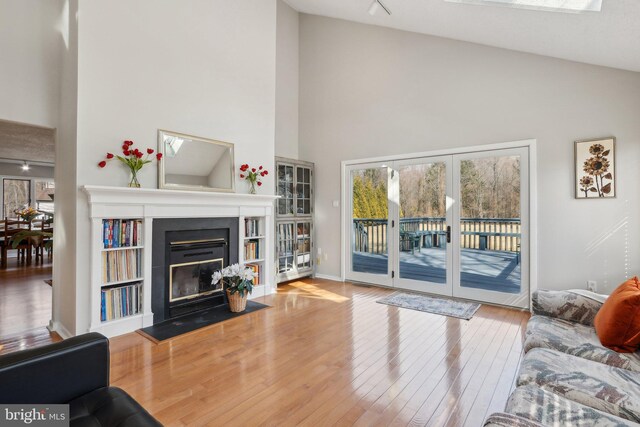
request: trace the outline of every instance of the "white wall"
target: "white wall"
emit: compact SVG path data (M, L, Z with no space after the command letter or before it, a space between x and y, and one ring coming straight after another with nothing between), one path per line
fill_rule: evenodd
M235 143L235 163L261 164L273 171L275 119L276 0L245 0L232 2L223 0L192 0L187 4L173 0L95 0L80 3L78 67L77 187L88 184L126 186L129 177L123 165L113 162L102 170L96 166L107 152L117 151L125 139L132 139L139 148L157 148L157 132L159 128ZM76 299L68 309L76 313L72 333L84 333L89 325L89 216L86 197L78 190L77 208ZM155 189L157 169L154 164L144 168L139 175L142 186ZM274 187L271 173L260 191L266 194ZM248 192L248 185L237 181L237 192Z
M0 74L0 119L57 128L58 122L60 67L60 51L63 41L59 27L60 17L62 10L63 0L0 0L0 55L1 59Z
M299 79L299 14L282 0L277 0L276 63L276 110L275 133L275 152L277 156L298 159L298 101Z
M640 273L640 230L636 212L640 207L640 176L637 165L640 154L640 74L587 65L461 42L308 15L300 15L300 157L316 164L316 214L317 244L330 258L318 265L318 274L340 276L340 208L333 208L331 201L340 199L340 161L534 138L538 141L538 197L539 287L559 289L586 286L586 279L598 280L601 292L609 292L626 277ZM617 200L574 200L573 195L573 140L609 136L617 136Z
M60 109L60 122L56 141L55 180L56 184L55 199L56 216L54 220L55 238L53 242L53 280L56 285L52 287L53 307L51 327L63 335L73 334L76 323L76 234L77 202L78 193L77 186L77 126L78 96L77 89L78 67L78 24L77 17L79 0L67 0L65 4L62 28L66 44L61 56ZM89 284L84 280L83 285Z

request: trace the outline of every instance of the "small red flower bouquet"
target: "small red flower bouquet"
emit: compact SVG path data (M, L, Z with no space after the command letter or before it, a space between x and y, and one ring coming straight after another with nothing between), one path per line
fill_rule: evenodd
M252 168L247 164L243 164L240 168L240 178L245 180L249 182L250 186L250 193L255 195L256 191L256 184L258 187L262 185L261 179L265 176L268 175L268 171L261 166L257 168Z
M133 141L128 140L123 143L122 148L123 156L107 153L106 159L98 163L99 168L104 168L109 160L116 158L129 168L131 174L131 178L128 187L141 187L137 177L137 173L144 165L152 162L153 158L154 150L150 148L146 148L146 155L137 148L133 149ZM162 157L162 153L157 153L155 157L159 162Z

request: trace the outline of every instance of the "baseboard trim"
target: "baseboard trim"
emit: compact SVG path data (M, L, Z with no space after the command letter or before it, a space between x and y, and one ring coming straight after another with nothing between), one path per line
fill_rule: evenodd
M46 326L49 331L57 333L61 338L66 339L73 337L74 335L69 332L61 323L50 320L49 325Z
M322 279L335 281L340 282L344 282L344 280L340 277L331 275L319 274L316 273L314 276L316 278Z

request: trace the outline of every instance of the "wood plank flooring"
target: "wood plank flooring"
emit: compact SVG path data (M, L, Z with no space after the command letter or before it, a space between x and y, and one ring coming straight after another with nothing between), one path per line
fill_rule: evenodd
M12 335L48 325L51 318L52 302L52 294L51 287L43 282L47 279L50 279L52 274L52 261L45 256L44 263L33 263L29 265L18 263L16 258L8 258L8 269L0 269L0 338L4 338Z
M522 336L529 313L484 305L470 321L456 319L379 304L375 300L389 294L391 290L306 278L280 287L277 295L258 299L274 307L215 325L192 334L156 344L135 333L111 339L112 384L124 388L166 426L243 426L266 425L272 426L389 425L480 426L488 414L502 409L512 388L522 351Z
M305 279L280 287L277 295L258 299L273 307L158 344L153 343L135 332L111 339L111 382L130 393L166 426L349 426L480 426L488 414L502 410L512 389L522 354L522 339L529 313L484 305L470 321L456 319L379 304L374 301L389 294L391 290L316 279ZM58 341L61 337L40 328L0 340L0 354Z
M0 338L0 355L31 348L34 348L63 340L57 333L51 332L45 327L41 327Z

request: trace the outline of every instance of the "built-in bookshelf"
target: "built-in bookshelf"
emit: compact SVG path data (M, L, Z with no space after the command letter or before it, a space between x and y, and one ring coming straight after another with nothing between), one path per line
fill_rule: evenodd
M87 240L90 257L89 273L90 281L79 295L86 301L75 332L95 331L110 337L128 333L153 324L154 316L152 305L152 241L155 220L159 218L238 218L238 235L237 258L238 262L247 264L258 273L257 284L249 298L258 298L275 292L275 272L273 268L274 231L273 214L273 204L277 197L271 195L185 191L161 189L90 186L84 186L83 190L87 196L91 228ZM255 244L255 259L245 258L245 243ZM63 330L58 323L52 326L66 337L72 335Z
M100 322L109 322L137 315L142 312L144 270L143 221L139 219L108 218L102 220L102 241L100 270L101 274L100 293Z
M244 223L243 242L242 250L243 254L243 262L247 267L252 268L257 275L254 280L254 286L261 286L264 282L264 275L263 273L265 261L265 230L264 217L245 217L243 223Z

